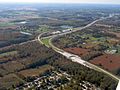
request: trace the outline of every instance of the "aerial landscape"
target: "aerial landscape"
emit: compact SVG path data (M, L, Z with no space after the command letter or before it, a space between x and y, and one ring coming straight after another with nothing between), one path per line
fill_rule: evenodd
M120 90L120 8L119 1L116 0L117 4L112 2L110 3L105 2L99 3L85 3L89 0L85 0L86 2L76 3L81 0L75 0L74 3L70 0L67 1L71 3L64 2L64 0L60 0L63 2L54 2L54 0L50 3L46 2L49 1L38 3L34 2L34 0L28 3L23 1L22 3L14 0L10 3L5 3L1 0L0 7L0 90Z

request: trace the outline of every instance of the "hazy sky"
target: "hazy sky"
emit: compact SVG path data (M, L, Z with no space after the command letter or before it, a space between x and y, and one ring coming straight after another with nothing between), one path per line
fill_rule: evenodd
M33 2L31 3L35 2L34 3L38 2L43 3L96 3L109 4L120 4L120 0L0 0L0 2L29 2L29 3Z

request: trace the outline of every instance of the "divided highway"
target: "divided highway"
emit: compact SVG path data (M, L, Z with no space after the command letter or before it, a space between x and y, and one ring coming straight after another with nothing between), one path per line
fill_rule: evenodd
M102 72L108 75L113 78L117 81L119 81L120 79L116 76L105 70L97 66L86 61L81 59L82 58L76 55L72 54L60 49L57 47L53 45L52 40L54 40L56 37L61 36L67 34L69 34L75 32L79 30L82 30L91 26L97 22L104 19L108 18L110 17L105 17L107 18L103 18L96 20L85 26L84 27L74 28L74 30L68 32L62 33L55 35L50 36L41 38L41 34L42 35L41 33L38 37L38 39L41 44L45 44L41 41L41 39L50 38L49 41L49 43L50 47L58 53L59 53L69 59L73 61L74 62L78 63L87 67L91 69L93 69L97 71ZM120 89L120 81L119 83L116 90L120 90L119 87Z

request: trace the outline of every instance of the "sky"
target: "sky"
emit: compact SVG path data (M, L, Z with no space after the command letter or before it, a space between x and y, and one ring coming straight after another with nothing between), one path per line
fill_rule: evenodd
M42 3L92 3L105 4L120 4L120 0L0 0L0 3L10 2L11 3L16 2L20 2L25 3L23 2L34 3L39 3L37 2Z

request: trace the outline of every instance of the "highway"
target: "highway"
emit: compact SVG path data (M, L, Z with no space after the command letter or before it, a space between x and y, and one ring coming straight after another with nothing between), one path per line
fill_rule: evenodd
M68 34L75 32L79 30L82 30L87 28L91 26L97 22L101 20L103 20L108 18L110 17L105 17L107 18L101 18L92 22L89 24L83 27L75 28L74 29L74 30L68 32L62 33L55 35L50 36L42 38L41 37L42 34L41 33L38 37L38 41L39 40L41 44L45 44L41 41L41 39L50 38L49 43L51 48L57 52L58 53L59 53L69 59L73 61L74 62L78 63L91 69L93 69L97 71L102 72L108 75L113 78L117 81L119 81L120 79L116 76L105 70L97 66L86 61L81 59L82 58L76 55L72 54L60 49L57 47L53 45L52 40L59 36L65 35ZM120 89L118 89L120 85L120 81L119 83L116 90L120 90Z
M116 90L120 90L120 79L117 87Z
M73 61L74 62L78 63L91 69L93 69L97 71L102 72L110 76L116 80L119 81L119 78L118 77L103 69L97 66L86 61L81 59L82 58L77 55L72 54L62 50L58 48L52 44L52 41L55 37L51 38L49 41L50 45L52 48L52 49L61 54L67 58Z

